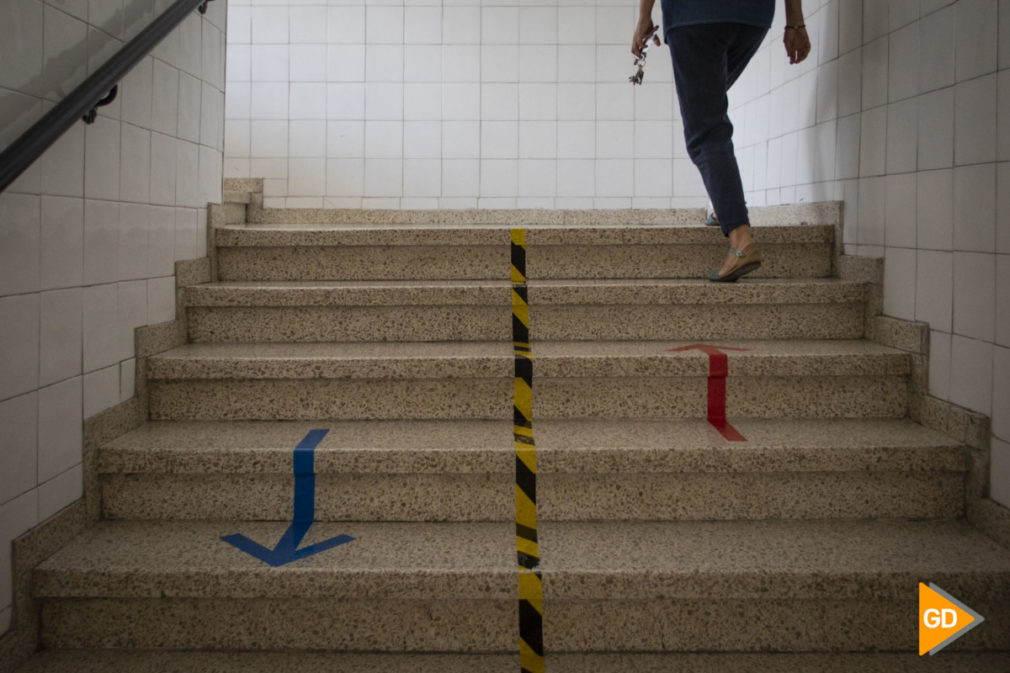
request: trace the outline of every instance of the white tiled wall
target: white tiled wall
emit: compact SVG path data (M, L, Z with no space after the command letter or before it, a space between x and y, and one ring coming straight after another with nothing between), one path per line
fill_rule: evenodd
M804 4L816 55L810 64L796 68L778 66L781 15L762 49L774 55L769 69L761 52L731 94L738 154L756 168L743 176L751 205L837 199L846 201L845 247L848 252L885 257L884 311L887 315L928 322L931 328L930 393L993 417L991 495L1010 507L1010 335L1010 163L1010 69L1010 0L815 0ZM823 155L834 152L834 166Z
M681 140L667 47L654 49L643 87L632 87L627 80L634 70L628 44L638 8L625 0L571 1L527 0L234 0L230 1L225 176L265 178L266 205L301 207L610 207L703 205L706 198Z
M194 13L122 82L116 103L101 109L95 125L77 124L0 197L0 634L9 627L11 540L82 496L82 420L134 395L133 329L174 318L174 261L205 255L206 202L220 200L223 142L225 1L211 3L206 18ZM170 4L167 0L3 0L0 11L0 149L9 144L111 54Z

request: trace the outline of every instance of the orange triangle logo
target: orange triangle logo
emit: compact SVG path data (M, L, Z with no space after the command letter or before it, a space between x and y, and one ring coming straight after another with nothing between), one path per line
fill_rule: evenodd
M929 653L933 655L984 621L982 616L932 583L928 586L920 581L919 585L919 656Z

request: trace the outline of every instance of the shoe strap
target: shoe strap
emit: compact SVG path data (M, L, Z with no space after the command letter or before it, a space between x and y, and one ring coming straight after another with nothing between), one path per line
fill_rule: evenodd
M731 247L730 248L730 252L736 255L736 256L740 257L744 256L744 253Z

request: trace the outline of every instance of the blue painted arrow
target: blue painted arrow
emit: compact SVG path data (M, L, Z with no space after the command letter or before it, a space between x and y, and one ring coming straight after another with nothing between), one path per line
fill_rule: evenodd
M293 458L294 484L294 508L293 521L273 550L265 547L243 535L237 534L221 537L220 539L253 556L273 567L277 567L327 550L354 540L354 538L347 535L342 535L299 549L301 543L314 522L315 475L314 468L314 450L329 431L325 429L315 429L310 431L295 448Z

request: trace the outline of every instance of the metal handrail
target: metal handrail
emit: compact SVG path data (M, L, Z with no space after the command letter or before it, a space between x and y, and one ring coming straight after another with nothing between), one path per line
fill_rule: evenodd
M88 124L94 121L97 107L112 101L115 97L119 82L195 9L205 14L209 0L177 0L174 4L86 79L0 154L0 193L9 186L70 128L81 119Z

